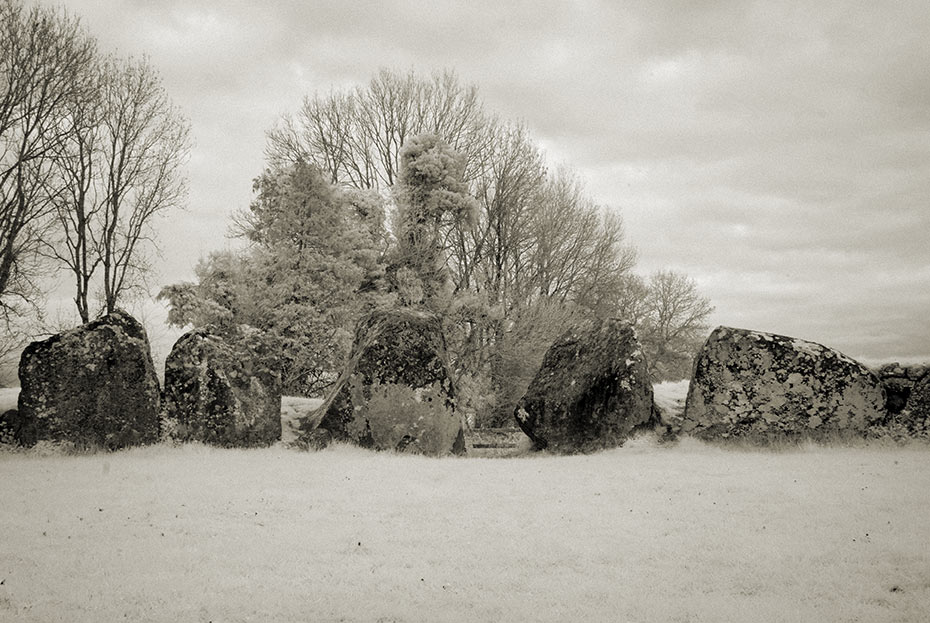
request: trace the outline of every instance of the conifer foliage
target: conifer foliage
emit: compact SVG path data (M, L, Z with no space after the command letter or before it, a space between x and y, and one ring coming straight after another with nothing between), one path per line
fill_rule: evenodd
M213 255L198 266L198 282L177 284L164 288L159 296L171 305L169 321L178 326L234 325L246 324L266 331L280 339L284 356L284 386L287 393L312 394L327 386L349 350L353 326L362 310L374 298L361 290L379 281L383 236L383 213L379 204L363 193L339 190L327 182L313 165L298 163L282 169L266 170L255 182L256 197L248 212L238 215L236 231L252 244L240 253L227 252Z

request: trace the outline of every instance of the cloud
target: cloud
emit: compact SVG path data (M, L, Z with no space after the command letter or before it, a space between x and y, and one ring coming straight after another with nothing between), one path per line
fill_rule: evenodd
M924 330L930 280L926 234L930 229L930 13L922 0L868 6L843 1L756 3L729 1L489 1L432 5L406 0L389 2L285 1L265 4L214 0L112 1L68 0L106 47L150 55L174 97L192 119L196 144L191 167L190 212L165 224L163 239L182 244L165 259L162 273L185 279L198 256L222 245L229 213L249 205L252 178L261 171L264 135L281 113L296 110L302 95L364 83L381 67L427 71L452 66L464 80L477 84L491 111L523 121L555 160L566 159L585 177L596 200L622 212L644 273L666 266L692 275L717 307L715 322L788 333L840 347L853 356L930 355L930 332Z

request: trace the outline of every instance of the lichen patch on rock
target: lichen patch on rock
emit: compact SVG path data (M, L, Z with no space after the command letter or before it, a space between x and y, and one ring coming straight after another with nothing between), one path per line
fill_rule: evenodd
M180 336L165 362L165 421L169 436L182 441L199 441L215 445L243 447L268 445L281 440L281 399L282 387L277 344L256 328L241 326L221 333L208 329L197 329Z
M42 441L65 442L80 447L97 447L109 450L157 441L159 434L160 390L145 331L141 324L125 312L118 310L92 322L27 346L20 359L19 374L21 386L18 402L19 442L27 444Z
M645 359L633 328L627 323L612 318L568 331L555 341L546 354L541 367L515 411L516 422L538 447L564 453L585 452L621 445L637 427L653 422L657 413L653 403L652 387L647 374Z
M465 441L461 418L456 407L455 391L440 319L436 314L414 309L373 312L359 321L349 362L326 400L319 409L319 428L314 428L316 417L307 418L303 438L308 446L315 446L321 435L381 450L393 450L435 455L465 452Z
M826 346L791 337L719 326L707 339L696 361L687 399L682 431L702 438L721 438L740 437L763 440L800 436L816 437L842 431L862 433L886 419L885 394L879 379L863 365Z

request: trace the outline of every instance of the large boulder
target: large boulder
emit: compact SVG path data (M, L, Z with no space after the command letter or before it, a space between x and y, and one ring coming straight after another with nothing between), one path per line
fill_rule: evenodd
M886 392L886 405L888 413L893 416L902 412L908 403L911 392L917 382L921 380L927 372L927 366L919 364L903 365L896 362L880 366L876 372Z
M35 433L35 428L33 423L26 421L16 409L9 409L0 415L0 444L30 446L36 444Z
M181 336L166 359L165 370L165 425L170 436L181 441L195 441L227 447L269 446L281 439L281 405L282 383L276 344L261 331L243 326L221 332L211 329L195 329Z
M878 369L878 374L888 395L887 403L889 416L886 426L876 432L886 434L901 441L909 439L930 439L930 368L926 365L913 365L903 366L896 364L887 364Z
M910 392L906 406L902 411L902 420L907 430L911 436L926 438L930 438L930 374L924 368L924 374L916 380Z
M819 438L838 433L865 434L871 426L882 423L886 416L885 393L877 376L857 362L834 350L815 343L779 335L719 326L708 337L696 360L687 398L682 432L705 438L727 438L738 437L761 441L801 437Z
M393 450L434 455L465 452L464 431L456 407L455 392L440 318L432 313L410 309L371 312L358 324L349 362L330 395L313 416L304 421L304 439L312 445L321 435L381 450Z
M145 330L141 324L125 312L118 310L93 322L27 346L20 359L19 374L21 389L18 400L21 442L43 440L72 443L79 447L113 449L158 441L160 392Z
M620 320L610 319L568 331L555 341L546 353L541 366L515 411L518 425L533 441L537 447L564 453L585 452L621 445L636 428L654 423L655 412L652 387L648 378L645 358L632 326Z

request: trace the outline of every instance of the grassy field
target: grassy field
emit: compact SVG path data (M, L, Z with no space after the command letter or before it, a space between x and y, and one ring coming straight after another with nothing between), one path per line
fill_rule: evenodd
M505 459L429 458L373 453L339 445L318 453L301 453L280 447L258 450L221 450L197 446L160 446L89 456L42 455L41 451L0 454L0 621L791 621L927 621L930 599L930 449L923 447L803 448L776 452L715 448L687 440L669 448L644 437L615 450L579 457L531 456Z

